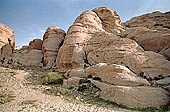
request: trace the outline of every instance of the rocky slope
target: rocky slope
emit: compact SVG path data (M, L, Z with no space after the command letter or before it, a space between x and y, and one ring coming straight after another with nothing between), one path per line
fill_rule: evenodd
M8 59L1 59L1 65L11 66L40 67L46 69L53 69L64 73L65 79L62 87L66 87L74 85L78 85L79 81L83 79L87 79L98 88L101 90L99 96L105 100L106 100L130 107L135 107L139 108L146 107L159 107L162 105L168 105L170 101L170 93L169 89L170 83L169 79L170 75L170 13L155 12L132 18L132 19L122 24L118 14L106 7L100 7L92 10L88 10L79 15L69 28L67 32L58 27L49 27L46 31L42 40L36 39L30 42L29 46L24 46L19 50L15 50L10 55ZM6 32L5 36L0 36L2 39L11 37ZM11 49L13 49L12 43L6 42L7 45L11 45ZM0 55L5 55L5 50ZM11 33L5 30L7 32Z

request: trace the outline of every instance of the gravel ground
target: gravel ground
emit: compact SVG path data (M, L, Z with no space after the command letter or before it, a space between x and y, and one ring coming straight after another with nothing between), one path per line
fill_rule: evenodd
M15 71L5 68L0 67L0 93L7 92L11 93L15 95L15 100L12 101L4 104L0 104L0 112L132 112L127 110L119 108L113 108L99 107L95 105L85 104L79 104L71 103L64 99L64 97L60 96L49 95L44 93L39 89L36 88L41 88L42 85L31 85L27 86L28 83L32 83L25 79L30 75L29 72L27 72L23 70L15 70ZM5 72L7 76L3 76L5 75L1 72ZM15 75L10 75L8 74L13 74Z

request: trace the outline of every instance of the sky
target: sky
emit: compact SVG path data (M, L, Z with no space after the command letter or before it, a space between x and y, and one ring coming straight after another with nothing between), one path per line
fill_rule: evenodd
M135 16L155 11L159 11L164 12L170 11L170 0L0 0L0 24L4 24L8 26L14 30L16 43L17 46L27 45L32 39L38 38L42 39L45 31L48 27L49 26L58 26L66 31L69 27L74 21L83 11L87 10L91 10L97 7L105 6L108 7L113 10L117 11L117 12L120 16L122 21L124 22Z

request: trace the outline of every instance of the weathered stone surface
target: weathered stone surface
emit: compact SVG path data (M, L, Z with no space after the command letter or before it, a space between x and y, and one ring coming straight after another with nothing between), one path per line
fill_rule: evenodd
M159 53L163 55L166 59L170 61L170 45L169 47L162 49Z
M126 86L133 86L146 85L150 85L150 83L144 79L140 78L142 77L137 77L136 74L135 74L132 72L127 68L125 66L113 64L110 65L105 63L100 63L98 64L87 68L87 73L88 75L92 75L94 77L99 77L104 81L108 82L115 85Z
M132 107L158 107L162 105L167 105L169 102L170 101L169 92L168 92L165 90L160 88L148 87L138 86L140 87L134 87L118 86L114 86L109 84L103 83L96 81L91 82L94 84L102 90L100 96L102 98L106 100L113 101L111 102L116 102L118 104L127 105L125 106Z
M14 60L16 65L17 64L21 66L31 67L38 66L38 67L42 66L42 56L43 58L42 51L41 50L37 50L36 49L32 50L28 51L30 50L26 51L23 52L26 52L22 54L24 55L19 56L15 55L17 56L13 58L16 58Z
M57 54L59 49L62 44L62 43L64 40L65 35L65 31L60 28L55 26L51 26L50 28L49 26L45 33L43 37L43 43L42 48L44 59L44 65L48 68L54 67L56 64L55 60L56 61Z
M133 18L126 22L125 23L126 26L130 27L134 27L138 26L142 27L146 27L150 28L157 27L170 28L170 12L166 12L164 13L157 11L155 12L154 12L142 15L137 17L133 17Z
M146 51L144 52L140 52L132 54L131 54L127 56L123 59L121 61L123 65L127 66L132 70L137 73L143 72L147 74L151 77L153 78L155 77L164 76L162 77L169 76L170 74L170 62L167 60L161 55L157 53L150 51Z
M42 50L42 45L43 41L40 39L32 39L34 40L30 41L29 46L32 50L33 49Z
M120 17L117 13L116 11L113 11L106 7L101 7L103 8L96 8L93 10L98 16L101 20L102 22L102 26L104 30L110 33L117 34L121 33L122 30L123 32L123 26L122 28Z
M170 30L168 31L152 30L147 28L139 27L133 27L135 28L130 28L123 32L122 35L123 38L127 38L135 40L138 44L144 48L144 50L158 52L160 52L162 49L169 48L170 44ZM165 51L165 52L165 56L167 54L166 52L168 52L169 51ZM169 57L169 54L168 55Z
M85 70L82 68L79 68L75 69L69 70L63 75L67 78L76 77L86 77Z
M157 84L162 85L169 85L170 83L170 77L169 77L156 81Z
M9 44L9 46L11 46L14 50L15 44L15 40L14 31L7 26L2 24L0 24L0 48L2 48L2 46Z
M120 60L128 55L132 53L138 52L142 52L143 50L136 42L130 39L122 38L114 38L110 36L98 35L96 34L88 43L87 47L85 47L86 52L87 56L88 63L91 65L95 65L95 64L103 62L104 63L109 63L111 64L116 62ZM93 44L94 43L96 44Z
M79 77L72 77L68 79L63 81L63 85L61 86L66 87L67 87L75 85L79 85L79 82L81 78Z
M101 32L107 35L111 36L116 35L120 32L121 32L122 25L121 27L121 21L119 17L115 11L111 11L111 10L105 7L99 7L101 8L97 8L91 11L89 10L82 13L75 21L73 25L71 25L68 31L63 45L60 49L56 60L56 67L59 69L67 70L70 69L82 67L83 69L86 58L86 54L84 50L85 46L87 45L87 41L89 41L93 38L93 34L94 35ZM107 16L107 20L105 16L105 14ZM96 44L94 43L93 43L94 45Z
M2 24L0 24L0 56L1 64L5 63L9 63L4 61L7 60L10 58L11 58L12 52L15 46L15 42L14 31L7 26Z

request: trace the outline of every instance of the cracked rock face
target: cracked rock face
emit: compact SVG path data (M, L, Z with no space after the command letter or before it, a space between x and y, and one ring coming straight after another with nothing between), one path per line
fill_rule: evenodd
M140 78L142 77L137 77L137 75L135 74L126 67L121 65L113 64L109 64L111 65L104 63L100 63L98 64L87 68L87 73L88 75L92 75L94 77L98 77L102 79L102 80L114 85L125 86L135 86L146 85L150 85L150 84L147 80Z
M3 64L5 60L6 59L10 57L11 57L12 53L13 48L14 50L15 44L15 40L14 31L7 26L2 24L0 24L0 59Z
M32 50L33 49L42 50L42 45L43 41L40 39L32 39L34 40L30 41L29 46Z
M56 61L56 66L57 68L65 71L69 69L78 68L80 67L83 68L85 63L88 63L88 58L90 57L88 53L95 51L97 46L102 46L102 40L109 44L109 41L117 41L113 39L115 38L119 38L117 35L123 30L121 25L121 21L120 18L116 12L109 9L105 7L101 7L93 10L89 10L82 13L75 21L73 25L71 25L69 29L65 38L64 43L63 45L59 51ZM138 48L137 47L137 44L135 44L134 49ZM109 51L106 48L106 52ZM138 46L139 50L143 50L139 48ZM95 55L97 54L92 54Z
M132 70L137 73L143 72L147 74L152 78L157 77L166 77L170 75L170 62L167 60L161 55L157 53L150 51L146 51L144 52L140 52L129 55L121 60L125 66L127 66Z
M101 98L114 102L125 105L129 107L139 107L137 108L146 107L159 107L159 106L168 104L169 102L170 97L167 95L169 95L168 91L165 90L161 88L150 87L146 87L142 86L136 87L118 86L112 85L109 84L96 81L91 82L101 89L101 95L100 93Z
M8 44L10 46L14 49L15 45L15 42L14 31L7 26L2 24L0 24L0 48L4 47L3 46Z
M51 26L50 28L49 26L45 33L43 39L42 49L44 58L43 62L46 67L49 68L53 67L57 64L55 64L57 54L59 49L62 44L62 43L64 40L65 35L65 31L60 28L55 26Z

